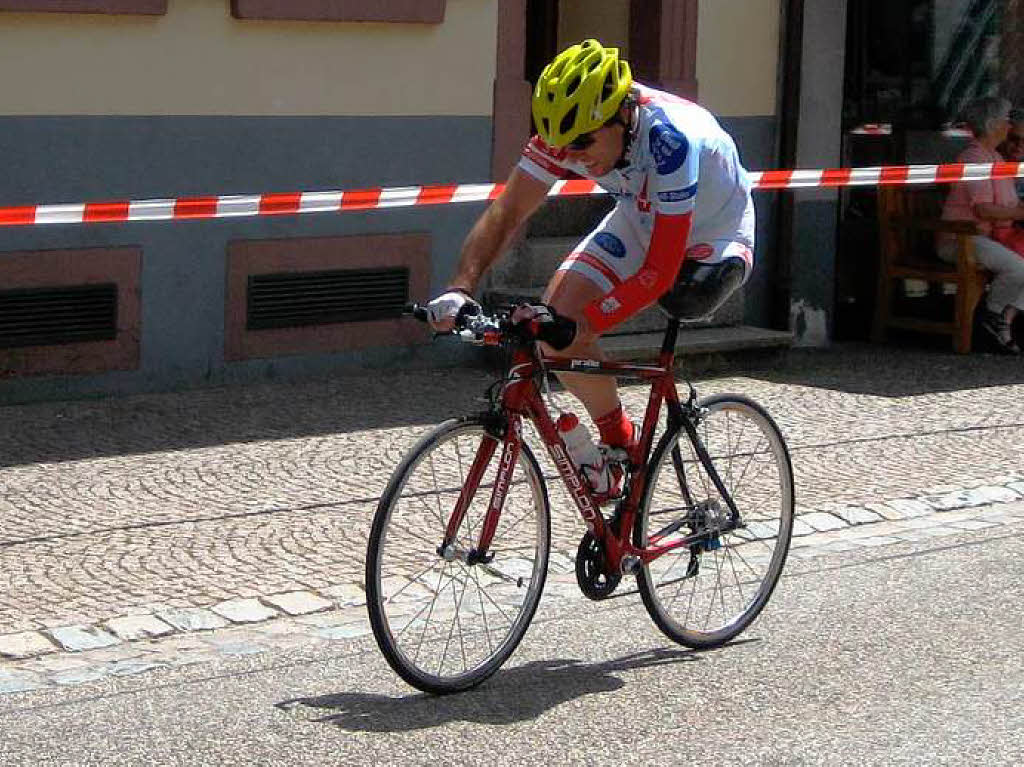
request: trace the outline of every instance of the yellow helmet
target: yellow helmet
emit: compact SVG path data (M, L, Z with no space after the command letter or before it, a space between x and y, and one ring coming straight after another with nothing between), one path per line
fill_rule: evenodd
M539 137L553 147L564 147L581 135L597 129L614 116L633 83L628 62L619 59L618 49L605 47L595 40L589 39L562 51L541 73L532 97L532 113Z

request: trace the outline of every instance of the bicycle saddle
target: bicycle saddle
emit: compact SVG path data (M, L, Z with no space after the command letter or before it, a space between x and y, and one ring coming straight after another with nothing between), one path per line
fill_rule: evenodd
M697 320L707 317L720 307L743 281L746 267L744 261L739 257L733 256L714 264L706 264L688 258L683 264L673 288L658 299L660 308L675 320Z

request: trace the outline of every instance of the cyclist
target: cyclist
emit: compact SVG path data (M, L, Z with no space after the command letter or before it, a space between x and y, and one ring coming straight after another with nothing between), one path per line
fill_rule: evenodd
M444 292L427 304L431 323L438 330L450 330L459 311L470 302L481 276L506 248L518 227L541 205L554 181L578 175L595 181L618 200L612 211L565 259L548 284L542 300L558 315L576 321L573 341L545 345L550 356L605 359L596 341L603 333L658 300L680 316L704 317L716 308L748 277L753 265L755 216L747 177L732 139L706 109L684 99L634 82L627 62L614 49L588 39L560 53L541 73L532 98L532 113L537 132L527 144L504 189L477 221L464 243L456 273ZM632 449L635 429L623 410L614 378L561 372L562 384L581 400L599 430L601 442L610 447Z

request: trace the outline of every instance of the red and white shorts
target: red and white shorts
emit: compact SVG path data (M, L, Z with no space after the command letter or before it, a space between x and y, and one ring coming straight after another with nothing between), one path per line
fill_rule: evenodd
M639 270L646 259L651 233L642 229L634 217L617 205L595 229L581 241L559 266L559 271L573 271L586 277L608 293ZM685 252L685 258L711 264L736 256L742 258L746 265L744 283L753 269L753 233L732 239L693 240ZM742 228L752 230L752 214L750 225Z

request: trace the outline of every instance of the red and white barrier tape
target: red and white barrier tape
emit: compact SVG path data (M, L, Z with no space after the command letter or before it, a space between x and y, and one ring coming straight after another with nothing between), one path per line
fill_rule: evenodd
M493 200L505 188L502 183L421 186L253 195L233 195L105 202L0 207L0 226L20 226L250 217L440 205ZM750 172L754 189L768 190L926 184L1024 177L1024 163L1007 162L990 164L954 164ZM607 193L592 181L579 179L556 182L548 193L549 197L595 195Z

